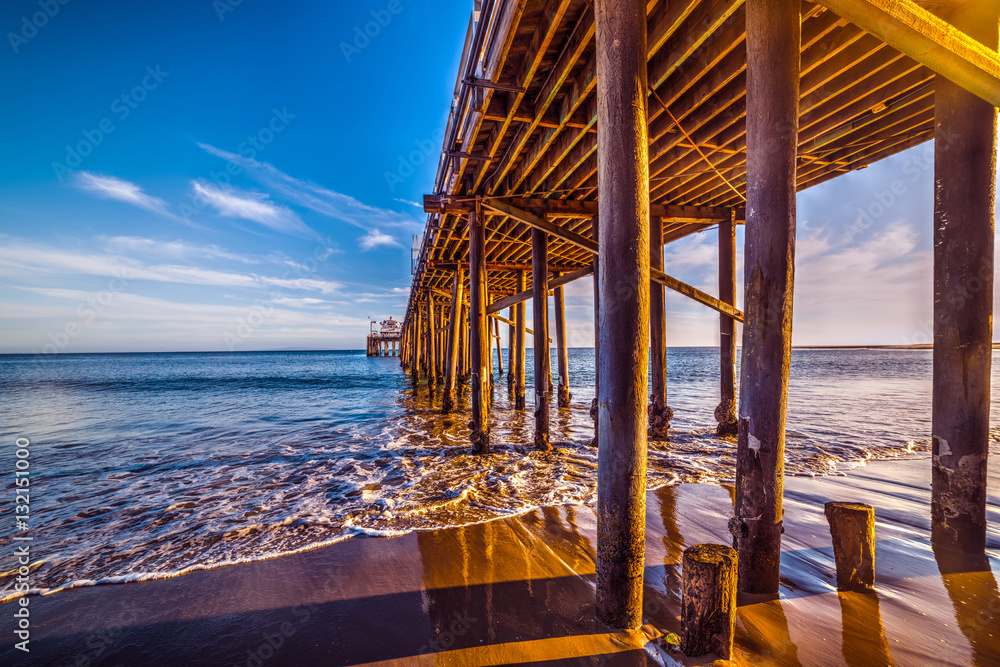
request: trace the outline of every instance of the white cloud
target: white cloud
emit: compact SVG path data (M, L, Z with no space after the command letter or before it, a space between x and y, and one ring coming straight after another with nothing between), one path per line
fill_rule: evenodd
M292 211L286 207L272 202L266 194L218 188L203 181L192 181L192 186L196 197L215 209L221 216L240 218L257 222L276 231L297 235L314 236L313 231Z
M374 227L389 228L401 228L418 232L424 224L409 213L404 213L368 205L350 196L334 191L311 182L298 179L283 172L268 163L264 163L216 148L210 145L199 143L199 147L211 154L243 167L248 175L285 200L331 218L365 229ZM405 202L412 205L416 202Z
M373 229L366 235L358 240L359 244L364 251L369 251L380 246L392 246L401 247L401 244L392 236L381 232L377 229Z
M187 243L183 241L162 241L141 237L115 236L113 237L99 237L107 249L116 252L125 252L174 258L178 259L201 258L215 260L229 260L243 263L254 264L259 263L258 259L229 252L214 245L203 246Z
M167 211L166 202L160 198L145 194L138 185L112 176L104 176L84 171L76 175L76 184L82 189L102 197L120 201L170 217L175 217Z

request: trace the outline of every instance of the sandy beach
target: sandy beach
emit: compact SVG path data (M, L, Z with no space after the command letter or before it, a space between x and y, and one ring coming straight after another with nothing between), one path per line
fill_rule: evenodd
M731 512L731 489L721 484L680 484L648 492L644 628L632 633L612 632L593 619L595 520L592 507L561 506L471 526L417 532L393 538L357 538L299 554L194 573L159 581L76 589L32 599L31 657L14 650L7 636L0 654L2 664L46 665L193 664L235 665L542 664L711 664L717 655L691 659L670 650L668 633L679 633L679 563L683 547L704 542L729 542L726 526ZM787 478L780 600L740 599L734 663L749 665L1000 665L1000 476L995 467L990 476L988 559L960 564L936 558L929 545L929 459L875 461L844 476ZM836 593L832 549L822 505L827 499L872 503L877 519L876 594Z

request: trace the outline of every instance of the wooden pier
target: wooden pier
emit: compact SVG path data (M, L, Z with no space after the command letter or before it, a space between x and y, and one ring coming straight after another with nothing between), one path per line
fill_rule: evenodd
M367 338L367 357L391 357L402 356L402 329L401 324L390 317L388 320L381 322L379 330L375 330L376 323L371 321L370 332Z
M933 397L933 538L937 547L960 551L983 551L992 328L994 186L1000 63L997 53L1000 0L817 0L476 0L432 194L423 199L428 218L404 321L401 358L416 384L435 393L444 381L442 410L453 410L456 387L471 385L470 448L489 453L492 334L504 322L512 335L508 384L518 409L525 409L524 367L526 334L535 348L535 447L547 450L551 403L565 410L574 379L567 376L563 285L595 274L599 528L597 614L612 627L631 628L641 624L646 441L670 433L663 288L681 293L720 314L722 376L716 413L720 434L737 433L736 503L730 526L738 553L740 590L775 595L779 580L786 402L790 361L797 192L935 138L934 388ZM663 247L684 237L716 227L720 237L718 297L681 282L663 264ZM559 392L550 385L548 295L554 290ZM742 310L735 295L735 225L746 224ZM736 396L736 322L743 322L742 375ZM524 302L533 304L533 329L526 328Z

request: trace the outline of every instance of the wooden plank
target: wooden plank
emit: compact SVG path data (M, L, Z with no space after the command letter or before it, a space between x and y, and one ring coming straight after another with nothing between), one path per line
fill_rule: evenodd
M1000 55L910 0L817 0L817 2L958 85L995 106L1000 106Z

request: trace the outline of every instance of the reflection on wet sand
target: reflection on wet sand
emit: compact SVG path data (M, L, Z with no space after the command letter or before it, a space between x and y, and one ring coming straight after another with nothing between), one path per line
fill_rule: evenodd
M896 665L890 653L880 612L879 597L877 592L838 592L841 611L842 627L842 651L845 661L849 667L887 667Z
M970 645L973 665L980 667L1000 665L1000 590L990 566L989 558L984 554L961 554L942 549L935 549L934 553L944 585L952 604L958 627Z
M740 595L738 600L737 621L737 633L741 649L749 652L754 664L765 665L779 665L783 667L797 667L801 665L796 644L791 639L788 622L783 606L786 602L776 599L768 599L764 596Z

